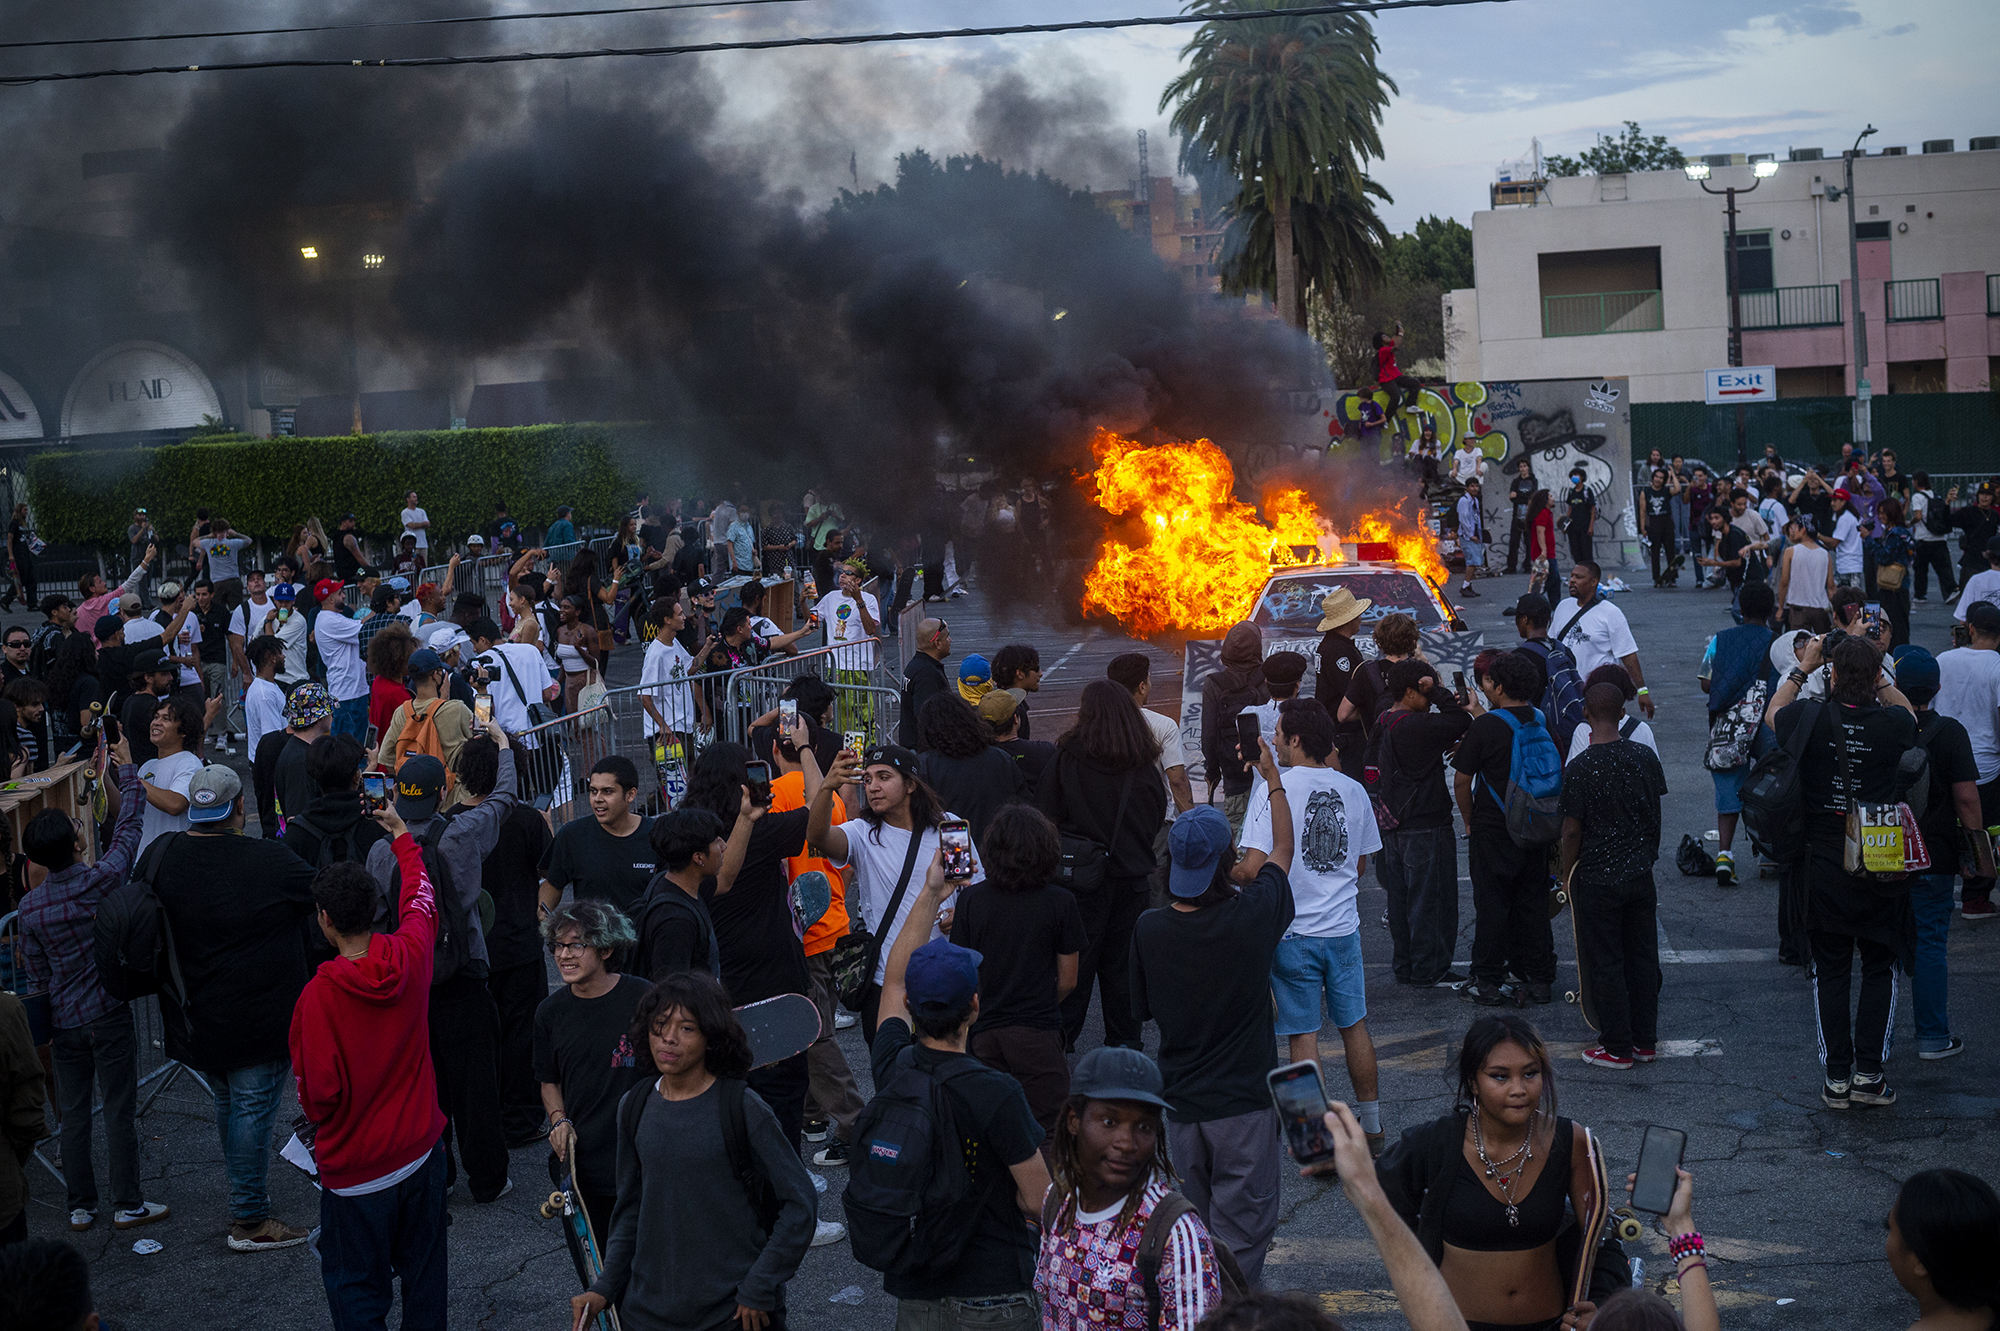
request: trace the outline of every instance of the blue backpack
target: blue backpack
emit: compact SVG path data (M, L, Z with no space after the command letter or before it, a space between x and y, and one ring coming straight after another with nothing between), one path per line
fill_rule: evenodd
M1563 761L1538 708L1533 721L1523 723L1505 708L1494 711L1512 730L1510 767L1505 794L1488 788L1503 810L1508 834L1518 847L1531 848L1557 842L1561 832L1560 798Z

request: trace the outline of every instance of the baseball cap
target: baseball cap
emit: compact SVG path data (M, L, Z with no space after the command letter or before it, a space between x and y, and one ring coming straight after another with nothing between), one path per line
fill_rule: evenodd
M412 678L426 676L445 668L440 654L432 648L424 647L417 650L411 655L407 669L408 676Z
M983 958L978 951L956 945L941 937L929 941L910 956L905 977L906 996L912 1008L935 1008L947 1010L967 1005L979 989L979 966Z
M131 663L132 672L138 674L148 674L168 669L164 652L156 647L144 647L137 652Z
M428 627L432 629L426 640L430 649L443 656L469 645L470 640L461 628L444 620L437 623Z
M559 505L556 511L558 517L568 517L573 511L572 507L568 505Z
M995 689L984 695L978 703L977 710L981 718L997 727L1003 727L1012 722L1020 705L1013 695L1005 690Z
M182 595L184 589L180 581L168 580L159 584L157 592L158 599L163 603L173 601Z
M1174 897L1195 898L1206 892L1213 881L1218 860L1231 846L1232 838L1228 820L1221 811L1209 805L1199 805L1176 818L1169 833L1170 872L1169 887Z
M411 586L409 580L405 577L399 575L386 580L385 585L401 593L409 593Z
M407 823L426 823L436 814L440 796L446 781L446 770L438 758L427 754L417 754L408 758L396 772L396 812Z
M104 643L123 630L123 621L116 615L107 611L96 623L93 630L97 642Z
M357 567L355 577L356 583L371 578L381 579L380 570L372 566L362 565Z
M240 778L228 767L218 764L210 764L203 767L190 778L187 794L187 818L191 824L203 824L223 821L231 817L232 807L242 790Z
M275 600L288 602L295 601L297 594L297 587L289 582L280 581L270 586L269 591L270 597Z
M469 546L484 546L486 542L484 536L476 532L468 536L466 543Z
M2000 534L1989 539L1984 548L1984 552L1989 558L2000 557Z
M916 752L898 745L885 744L868 747L862 758L864 768L879 765L886 765L906 776L914 777L918 776L919 761Z
M1921 704L1933 698L1940 687L1941 673L1936 659L1927 649L1911 644L1905 644L1894 649L1892 654L1895 665L1894 677L1897 688L1914 702Z
M1122 1046L1101 1046L1083 1055L1070 1077L1070 1093L1102 1101L1129 1101L1149 1104L1165 1109L1170 1108L1163 1096L1163 1076L1156 1062L1142 1051Z
M288 726L297 729L307 728L331 716L333 708L330 697L324 685L314 682L306 682L295 688L287 700L284 716Z
M1853 496L1850 491L1843 486L1835 488L1832 493L1833 497L1839 498L1845 500L1851 500Z
M1277 651L1266 657L1264 663L1264 674L1267 682L1278 684L1294 684L1303 678L1308 662L1302 654L1290 651Z
M964 700L976 704L991 688L991 666L987 658L977 653L966 656L962 661L958 676L959 693Z
M713 595L716 589L714 583L705 577L695 578L688 589L690 597Z
M323 578L316 583L313 588L313 595L315 600L324 602L341 589L342 585L338 580L331 578Z

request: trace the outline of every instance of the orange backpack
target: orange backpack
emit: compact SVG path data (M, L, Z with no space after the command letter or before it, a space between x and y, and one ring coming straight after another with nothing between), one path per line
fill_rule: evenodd
M447 769L442 801L448 804L457 778L446 761L444 748L436 723L437 711L449 700L440 698L432 701L424 711L417 710L424 705L414 701L404 704L407 714L404 727L396 741L393 756L393 768L400 768L403 762L418 754L426 754L436 758Z

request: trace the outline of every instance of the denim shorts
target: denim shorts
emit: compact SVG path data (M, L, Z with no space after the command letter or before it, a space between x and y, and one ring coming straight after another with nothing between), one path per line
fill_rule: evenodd
M1740 791L1749 771L1748 764L1737 768L1721 771L1711 771L1714 790L1715 806L1718 813L1732 814L1741 812Z
M1272 987L1276 1010L1276 1033L1282 1036L1316 1033L1321 1029L1321 993L1337 1027L1345 1030L1366 1018L1366 1008L1362 950L1358 933L1335 937L1289 935L1280 941L1273 960Z

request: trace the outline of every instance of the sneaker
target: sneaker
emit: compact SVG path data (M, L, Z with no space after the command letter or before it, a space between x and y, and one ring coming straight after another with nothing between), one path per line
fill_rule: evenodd
M1729 853L1725 852L1716 855L1716 864L1715 875L1718 886L1728 887L1737 885L1737 879L1734 871L1733 858Z
M1467 983L1467 977L1452 971L1447 971L1436 979L1428 982L1416 982L1427 987L1444 988L1456 988L1461 985Z
M498 1202L512 1191L514 1185L510 1177L504 1181L503 1186L499 1191L489 1198L481 1199L475 1196L473 1200L481 1204L490 1204Z
M96 1213L93 1209L77 1208L70 1212L69 1220L70 1228L74 1231L80 1232L89 1230L93 1225Z
M813 1163L825 1167L843 1167L847 1165L849 1157L847 1144L834 1138L812 1156Z
M1631 1052L1632 1061L1636 1063L1649 1063L1657 1061L1658 1055L1654 1048L1635 1046Z
M1851 1106L1851 1083L1846 1080L1827 1079L1824 1084L1822 1094L1823 1103L1830 1109L1839 1110L1848 1110Z
M830 1126L825 1119L813 1119L805 1121L803 1129L803 1138L806 1142L815 1144L826 1142Z
M1465 997L1481 1006L1495 1007L1500 1006L1508 1000L1500 989L1487 987L1474 980L1468 980L1457 990Z
M1461 596L1471 598L1480 598L1482 595L1468 583L1464 583L1461 587Z
M1983 901L1965 902L1961 903L1961 914L1963 918L1974 921L1990 919L2000 914L2000 907L1996 907L1991 900Z
M299 1246L307 1241L308 1231L290 1226L274 1217L268 1217L254 1224L231 1224L227 1242L231 1250L242 1252L263 1252Z
M828 1191L828 1181L822 1176L808 1171L809 1176L817 1195L825 1195Z
M815 1247L823 1246L841 1241L847 1235L847 1227L838 1221L820 1220L816 1224L816 1228L810 1246Z
M1947 1043L1941 1048L1933 1050L1919 1050L1919 1059L1935 1061L1951 1058L1961 1054L1965 1048L1965 1043L1960 1037L1948 1037Z
M1586 1049L1580 1055L1584 1062L1596 1066L1628 1071L1633 1065L1633 1059L1629 1056L1624 1056L1613 1054L1600 1045Z
M1379 1158L1384 1152L1386 1145L1386 1132L1364 1133L1370 1153L1371 1158Z
M834 1028L838 1031L852 1028L858 1024L858 1015L843 1010L836 1013L834 1020Z
M1853 1077L1850 1084L1850 1095L1853 1103L1874 1106L1892 1106L1897 1100L1897 1092L1886 1083L1885 1075L1880 1073L1869 1076L1857 1073Z
M1524 987L1527 1000L1539 1005L1547 1005L1551 1003L1553 998L1552 984L1535 982L1527 982Z
M166 1218L169 1213L169 1208L166 1204L154 1202L142 1202L140 1206L134 1209L117 1211L114 1215L114 1224L117 1229L122 1230L139 1227Z

